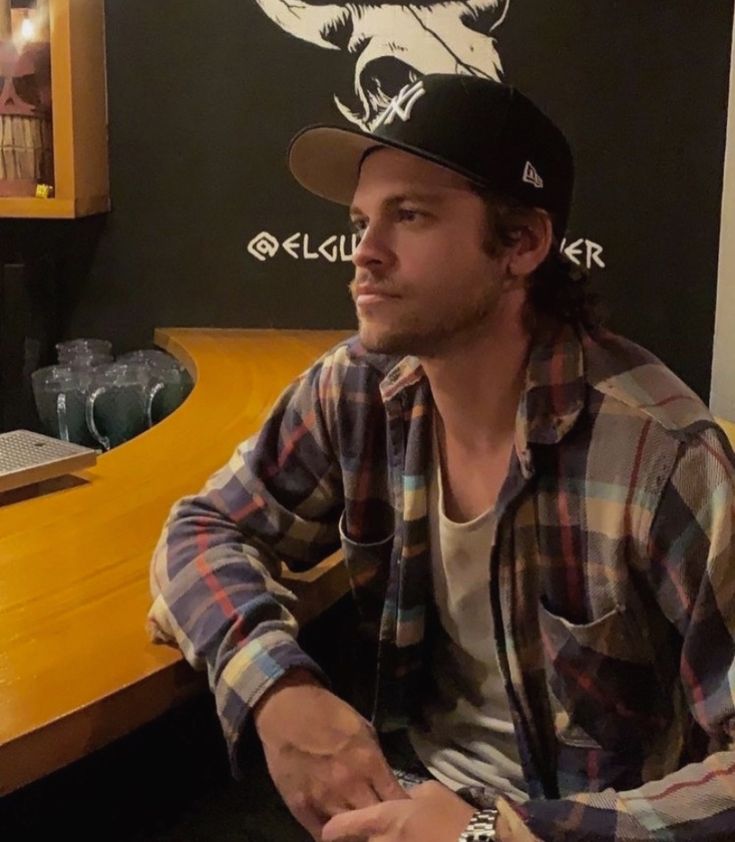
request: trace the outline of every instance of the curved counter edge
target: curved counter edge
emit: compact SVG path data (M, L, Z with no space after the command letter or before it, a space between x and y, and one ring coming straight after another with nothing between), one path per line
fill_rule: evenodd
M184 405L152 429L98 459L97 465L76 475L73 488L50 484L45 495L0 507L0 711L0 797L93 752L150 721L206 686L206 677L191 670L177 650L149 643L144 618L149 604L148 570L153 548L170 506L184 494L195 492L210 474L226 462L237 445L257 430L280 392L323 353L351 334L344 331L183 329L157 329L156 342L179 358L195 377L195 387ZM305 624L348 591L347 577L336 554L305 575L286 574L286 584L301 597L297 617Z

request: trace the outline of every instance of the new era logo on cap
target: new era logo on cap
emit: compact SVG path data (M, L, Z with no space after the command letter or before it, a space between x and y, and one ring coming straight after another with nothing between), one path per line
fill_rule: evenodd
M526 161L523 177L523 181L533 186L538 189L543 189L544 185L544 181L543 180L534 166L530 161Z
M412 84L404 86L378 118L372 127L373 131L381 125L390 125L397 116L402 122L407 122L410 118L413 107L420 97L426 93L422 79Z

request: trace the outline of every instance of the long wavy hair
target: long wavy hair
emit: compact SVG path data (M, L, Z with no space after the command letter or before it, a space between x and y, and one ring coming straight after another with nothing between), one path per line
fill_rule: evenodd
M582 327L593 333L602 327L603 318L600 297L592 288L589 273L563 255L558 241L555 236L549 254L528 279L525 321L529 332L533 333L542 325L563 323ZM488 226L488 233L484 246L489 255L497 256L503 248L511 247L516 241L519 230L527 226L531 215L545 212L473 185L472 190L483 199L486 207Z

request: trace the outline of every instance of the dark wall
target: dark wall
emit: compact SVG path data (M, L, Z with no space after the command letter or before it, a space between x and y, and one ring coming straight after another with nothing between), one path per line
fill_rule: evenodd
M708 401L711 371L733 8L731 0L702 3L692 0L617 0L547 3L525 0L503 27L507 77L520 87L526 87L559 118L571 138L577 158L578 177L571 231L605 245L605 270L593 274L608 306L611 326L652 349Z
M316 327L348 326L354 322L345 286L350 269L283 258L262 264L245 251L250 238L267 227L281 237L302 229L307 218L314 232L347 231L342 209L327 207L296 188L285 166L286 139L305 122L334 117L329 98L316 94L331 55L288 37L269 21L253 0L163 0L115 0L107 3L109 100L113 211L107 223L89 277L76 279L75 306L68 324L69 332L104 334L128 345L148 342L154 326L163 324L241 326Z
M327 50L285 33L251 0L107 0L112 213L106 217L69 223L0 223L0 240L7 250L33 254L40 242L59 264L60 308L55 323L58 334L107 336L122 350L148 344L156 325L347 327L355 323L346 290L350 264L325 257L339 242L328 238L347 233L345 211L306 194L292 182L284 164L287 140L299 128L314 121L340 121L331 95L351 99L354 60L375 43L364 31L355 51ZM579 176L569 241L586 240L574 252L582 262L590 254L594 277L608 303L611 325L654 350L704 397L708 396L715 302L721 190L733 0L557 0L511 0L505 17L492 34L507 80L525 90L564 127L577 153ZM398 86L407 67L394 57L372 64L363 81ZM279 247L274 257L250 254L247 246L262 231ZM304 233L311 249L327 240L324 252L315 258L304 258ZM398 15L394 40L408 39ZM337 45L351 33L340 31L333 37ZM442 31L435 33L439 61ZM291 252L282 244L292 234Z

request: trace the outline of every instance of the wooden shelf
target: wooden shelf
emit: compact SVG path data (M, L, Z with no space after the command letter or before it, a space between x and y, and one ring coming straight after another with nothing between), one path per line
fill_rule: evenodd
M110 211L110 200L108 196L100 196L76 200L55 198L50 199L28 198L14 198L0 197L0 218L23 218L70 219Z

